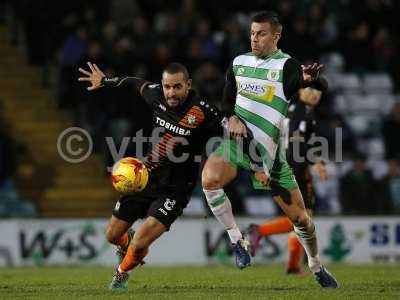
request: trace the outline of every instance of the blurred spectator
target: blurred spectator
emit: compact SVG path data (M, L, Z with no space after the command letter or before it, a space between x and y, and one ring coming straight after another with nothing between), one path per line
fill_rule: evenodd
M187 36L192 29L194 28L194 24L196 24L200 18L200 16L197 8L196 5L197 4L195 0L183 0L181 6L179 14L178 12L179 20L179 25L181 28L183 35Z
M353 168L342 178L340 182L341 200L342 212L348 214L371 214L377 213L377 209L379 206L377 202L376 191L377 184L374 180L371 171L367 169L366 162L366 158L359 153L354 162Z
M282 49L300 61L314 60L318 58L318 45L315 40L313 36L309 33L306 20L304 16L299 16L294 19L293 28L293 32L288 34L282 43Z
M26 44L28 52L28 61L33 65L37 65L39 66L45 64L47 52L46 47L49 41L44 33L48 31L50 25L49 18L50 12L48 9L47 4L45 0L40 0L36 1L25 1L23 10L23 14L24 26L26 37Z
M205 19L201 19L197 24L195 30L195 35L198 39L200 43L201 47L200 51L202 56L215 61L218 57L218 50L219 50L215 42L214 41L210 31L210 26L209 22Z
M136 3L136 1L128 0L113 0L112 2L111 0L110 16L113 21L120 26L126 26L131 23L134 18L139 14L139 9Z
M59 106L62 108L70 108L74 106L78 100L76 96L77 91L76 78L77 73L76 66L80 63L82 58L86 52L88 45L88 36L87 29L81 25L74 32L69 35L64 44L61 51L60 66L60 72L58 84L58 93Z
M345 37L344 44L344 52L347 68L354 71L363 72L367 70L371 67L371 58L372 54L370 49L370 25L366 21L362 21L353 28L351 30Z
M400 168L398 160L393 159L388 161L388 173L381 181L381 192L378 204L380 213L400 213Z
M329 105L325 105L324 101L321 101L321 106L316 109L317 116L319 121L318 126L316 129L316 135L327 138L328 143L329 147L329 154L334 155L337 149L338 143L339 141L341 146L342 155L345 156L350 153L353 153L357 150L356 147L357 146L356 141L354 134L351 129L348 125L342 115L332 113Z
M396 102L389 116L384 120L383 125L382 132L384 139L385 146L386 152L386 157L389 159L397 158L400 154L400 141L399 137L400 127L400 102Z
M103 26L101 34L101 41L102 45L101 45L104 56L106 60L111 61L112 61L113 48L118 36L119 32L116 23L109 21Z
M71 83L71 89L76 90L75 96L76 95L79 102L74 105L75 111L75 118L78 123L89 131L96 140L100 139L99 134L101 134L104 130L106 119L108 99L103 95L93 95L92 93L88 93L85 89L81 89L76 83ZM80 61L79 65L83 66L89 61L98 65L106 69L107 63L103 54L101 44L97 41L93 40L88 43L87 51ZM71 70L75 73L76 73L76 70Z
M113 69L116 74L121 75L131 74L132 72L135 61L133 56L134 46L131 38L127 35L121 35L116 41L113 48L112 52L110 56L110 64L112 65Z
M155 49L154 52L152 60L149 63L149 74L146 78L155 82L160 82L162 70L165 68L172 59L172 53L169 47L165 44L158 44Z
M219 106L221 101L223 87L225 82L225 79L223 75L216 67L216 66L211 63L207 63L200 66L196 72L193 77L195 86L199 94L215 105Z
M13 140L9 133L10 130L4 119L3 114L3 109L0 102L0 190L7 187L7 186L12 185L12 178L15 172L16 166L16 161L14 141Z
M22 147L15 142L10 134L11 130L8 124L4 119L3 114L3 109L0 102L0 217L34 217L37 213L35 206L30 200L25 199L21 199L16 187L16 184L13 179L17 169L17 161L26 156Z
M155 41L155 34L150 30L148 22L146 18L139 16L133 20L132 27L131 35L132 39L134 45L133 54L135 58L135 63L138 64L141 62L147 62L149 59L149 55L154 47Z
M237 21L232 19L223 24L224 28L224 39L222 44L222 48L221 52L225 54L223 57L222 65L225 69L236 55L250 51L248 39L242 30L242 29Z
M393 58L395 54L395 49L394 44L389 32L386 28L382 27L375 34L372 40L372 47L373 59L371 60L373 63L373 67L375 71L387 71Z
M204 55L202 51L202 47L201 42L198 38L194 37L189 40L188 48L186 54L186 64L190 71L194 70L204 63L205 63L207 59Z

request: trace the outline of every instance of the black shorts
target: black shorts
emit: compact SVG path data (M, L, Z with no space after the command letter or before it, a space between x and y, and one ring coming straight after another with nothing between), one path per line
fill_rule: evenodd
M188 198L182 197L168 197L164 196L158 197L150 197L138 195L125 195L120 198L113 210L113 215L117 218L132 224L138 219L146 218L148 216L152 216L165 225L168 231L173 222L181 215L189 200Z

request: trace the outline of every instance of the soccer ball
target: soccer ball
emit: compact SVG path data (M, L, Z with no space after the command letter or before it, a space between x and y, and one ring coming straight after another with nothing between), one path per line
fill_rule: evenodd
M142 191L146 187L148 180L149 174L147 169L145 165L138 159L131 157L125 157L115 163L112 169L111 179L114 187L117 191L123 194L128 194Z

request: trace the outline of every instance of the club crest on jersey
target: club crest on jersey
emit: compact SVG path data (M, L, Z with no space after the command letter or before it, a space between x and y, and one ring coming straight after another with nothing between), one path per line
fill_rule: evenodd
M237 70L237 75L242 75L245 71L246 70L242 67L239 67Z
M187 121L189 125L193 125L196 121L196 116L191 114L190 113L187 117Z
M270 81L278 81L279 79L279 70L269 70L267 74L267 79Z

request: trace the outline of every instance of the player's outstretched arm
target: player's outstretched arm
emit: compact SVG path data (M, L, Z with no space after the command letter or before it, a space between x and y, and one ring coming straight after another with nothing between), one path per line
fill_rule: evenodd
M87 62L91 72L88 71L81 68L78 70L83 74L88 77L82 77L78 78L78 81L88 81L92 85L88 87L87 90L92 91L98 89L102 87L123 87L127 86L137 90L142 95L143 89L146 85L150 83L146 80L140 78L127 76L115 77L107 77L97 65L90 62Z
M85 77L80 77L79 76L78 81L87 81L92 85L86 88L88 89L86 90L90 91L98 89L103 86L102 81L103 78L105 78L105 74L102 71L96 64L91 64L93 63L89 62L87 63L89 67L91 72L88 71L81 68L79 68L79 72L87 76Z

